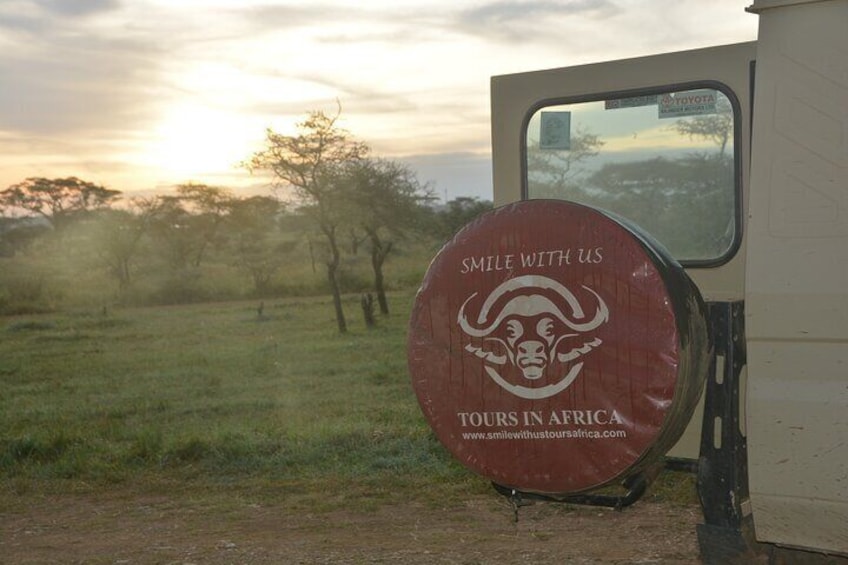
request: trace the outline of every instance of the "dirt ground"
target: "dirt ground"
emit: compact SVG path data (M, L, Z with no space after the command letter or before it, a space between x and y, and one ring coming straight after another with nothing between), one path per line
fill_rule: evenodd
M267 564L402 563L425 564L699 563L695 530L699 515L697 507L641 501L623 511L537 502L520 508L516 523L510 501L495 494L447 502L443 509L412 502L367 509L323 512L292 508L281 501L268 504L237 498L229 505L213 504L188 496L97 494L82 494L19 498L0 508L0 563L191 564Z

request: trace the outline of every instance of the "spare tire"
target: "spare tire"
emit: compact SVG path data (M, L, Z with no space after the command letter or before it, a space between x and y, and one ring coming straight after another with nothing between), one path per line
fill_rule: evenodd
M442 444L469 469L502 486L528 492L558 495L579 493L625 479L659 460L681 436L703 389L711 354L705 304L693 282L664 249L637 228L601 210L565 201L531 200L503 206L472 221L441 249L428 269L415 301L409 327L408 355L412 384L425 417Z

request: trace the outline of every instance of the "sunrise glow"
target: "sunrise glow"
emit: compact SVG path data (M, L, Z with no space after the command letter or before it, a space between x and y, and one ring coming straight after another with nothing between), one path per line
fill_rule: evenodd
M342 112L340 125L371 146L375 155L406 160L441 194L467 194L491 199L489 80L494 75L752 39L756 31L756 18L744 12L746 0L725 1L705 13L666 3L616 2L549 3L524 9L520 3L459 4L443 0L425 2L405 1L330 2L226 0L142 0L135 2L36 3L25 0L0 5L0 73L4 74L0 110L0 188L33 176L76 176L125 191L158 190L189 181L240 186L258 182L239 164L261 147L266 127L290 134L309 111ZM645 35L646 20L660 13L669 33Z

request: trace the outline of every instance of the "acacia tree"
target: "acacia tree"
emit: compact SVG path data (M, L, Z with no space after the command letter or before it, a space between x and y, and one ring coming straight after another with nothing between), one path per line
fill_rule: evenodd
M488 200L481 200L476 197L461 196L447 202L443 209L432 212L435 218L432 222L435 237L445 241L449 239L468 223L483 213L490 211L493 207L493 203Z
M20 183L15 184L0 192L0 209L19 209L43 218L55 229L61 229L68 225L73 218L100 209L107 208L122 195L120 191L107 189L102 186L73 177L50 179L39 177L31 177Z
M159 195L152 219L151 232L162 244L168 263L177 270L196 269L201 265L209 245L214 244L220 228L230 211L233 200L232 194L226 189L200 184L189 183L176 186L176 195Z
M34 223L29 221L25 218L19 218L13 217L9 218L2 216L2 210L0 210L0 257L12 257L24 250L45 233L50 230L47 226Z
M269 291L272 278L282 265L283 261L282 254L293 249L293 244L272 245L271 237L279 226L278 221L283 208L280 202L274 198L265 196L254 196L249 198L234 200L226 223L227 233L232 237L230 242L235 265L251 277L256 295L261 296Z
M540 148L539 143L535 142L527 148L527 158L528 178L531 196L535 198L543 197L556 198L562 198L569 197L579 201L581 187L573 181L583 173L581 165L585 160L598 155L604 143L599 136L579 129L571 138L570 150L552 150Z
M721 99L717 104L717 113L710 115L704 115L676 121L672 129L681 135L685 135L690 138L701 138L714 142L719 149L719 157L724 158L727 145L733 132L733 111L729 102L725 99Z
M417 224L416 220L421 212L421 205L432 197L420 183L410 168L397 162L379 159L363 159L350 164L348 171L350 186L347 198L351 204L351 211L368 244L376 294L381 313L386 315L390 312L386 297L383 268L385 261L393 249L394 240L400 238Z
M198 242L191 229L191 218L189 213L183 206L179 199L172 196L160 195L155 199L150 228L150 234L155 243L156 252L169 266L173 271L184 271L188 269L198 254L196 249Z
M147 199L137 198L130 201L129 209L124 210L112 209L102 211L98 218L99 237L97 239L98 254L108 273L116 279L120 291L126 290L132 281L131 266L138 252L143 237L148 230L151 221L157 210L157 202L153 199Z
M215 244L221 226L230 213L235 199L230 190L203 184L188 183L177 186L177 196L186 211L190 214L193 231L196 238L196 253L193 259L193 267L199 267L209 246Z
M733 235L733 217L734 203L732 186L734 170L732 159L714 154L695 153L674 159L661 157L639 161L608 163L587 178L587 182L597 193L594 204L611 211L619 213L646 229L668 247L675 257L694 258L709 258L721 255L731 243Z
M327 243L326 272L333 299L335 313L339 332L346 333L347 327L341 300L341 293L338 277L341 254L339 243L340 231L347 220L347 211L343 199L346 187L344 165L365 158L369 148L363 143L355 141L347 131L339 127L337 123L340 112L331 117L320 111L310 112L305 120L297 124L298 134L286 135L267 129L264 149L255 153L246 165L251 170L263 170L272 172L276 187L291 190L302 211L313 221Z

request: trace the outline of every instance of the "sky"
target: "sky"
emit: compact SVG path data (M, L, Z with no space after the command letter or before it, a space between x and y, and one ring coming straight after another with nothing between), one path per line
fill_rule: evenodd
M132 195L165 192L182 183L197 182L250 194L269 189L269 179L239 165L263 147L266 129L290 135L311 110L333 114L341 107L339 125L372 148L372 154L406 163L444 200L465 196L491 199L489 83L491 76L753 40L756 36L757 17L744 11L752 0L427 0L303 0L0 0L0 190L31 177L75 177Z

